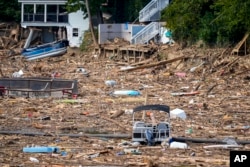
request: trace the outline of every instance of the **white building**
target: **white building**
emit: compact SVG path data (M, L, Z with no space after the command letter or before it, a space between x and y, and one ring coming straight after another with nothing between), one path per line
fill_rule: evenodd
M60 39L68 39L70 47L79 47L82 42L85 31L89 29L89 23L88 19L83 19L83 12L79 10L79 11L72 13L67 13L65 6L67 0L18 0L21 4L21 26L25 28L29 28L29 36L24 47L25 48L29 47L32 41L40 37L41 43L46 43L54 41Z

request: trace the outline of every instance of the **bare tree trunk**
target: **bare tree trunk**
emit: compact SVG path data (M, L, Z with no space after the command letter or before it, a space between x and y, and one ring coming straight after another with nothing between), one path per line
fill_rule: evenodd
M98 46L98 45L94 32L94 30L92 22L91 15L89 7L89 3L88 0L85 0L86 4L87 14L88 12L89 24L92 36L93 42L94 40L94 45L97 46Z

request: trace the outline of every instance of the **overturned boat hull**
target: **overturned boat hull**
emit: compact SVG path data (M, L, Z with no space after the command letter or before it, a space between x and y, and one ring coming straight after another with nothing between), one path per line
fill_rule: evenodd
M31 48L24 49L22 52L22 54L26 59L30 61L31 60L39 59L52 56L56 56L61 55L67 52L68 41L66 40L60 40L62 41L58 41L42 45L41 45Z

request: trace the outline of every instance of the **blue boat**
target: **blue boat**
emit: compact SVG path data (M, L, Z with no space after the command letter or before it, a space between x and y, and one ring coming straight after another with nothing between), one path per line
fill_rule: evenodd
M61 41L56 41L54 42L41 45L39 45L35 47L24 49L21 54L28 60L33 60L48 57L52 56L56 56L61 55L67 52L67 46L69 46L69 44L68 40L59 40Z

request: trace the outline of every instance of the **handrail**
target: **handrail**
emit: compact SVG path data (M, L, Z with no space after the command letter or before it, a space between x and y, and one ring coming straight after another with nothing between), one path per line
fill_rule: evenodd
M146 26L134 36L132 37L131 42L133 44L143 44L147 42L155 36L160 32L160 26L158 22L152 22Z
M149 2L140 12L140 13L145 11L146 9L147 11L147 7L148 9L151 5L152 7L152 3L153 4L158 0L153 0Z
M169 0L153 0L149 2L139 13L139 18L140 22L152 21L156 21L156 20L160 19L160 11L164 9L164 8L168 6L169 2ZM158 16L154 17L154 20L152 20L152 17L157 14L158 11Z
M142 21L143 21L144 16L145 17L149 17L153 15L154 14L156 13L154 12L155 13L151 12L154 10L152 9L158 9L158 0L153 0L147 4L139 13L139 20ZM159 10L155 10L157 11Z

